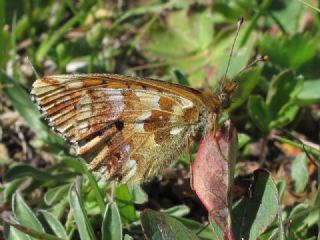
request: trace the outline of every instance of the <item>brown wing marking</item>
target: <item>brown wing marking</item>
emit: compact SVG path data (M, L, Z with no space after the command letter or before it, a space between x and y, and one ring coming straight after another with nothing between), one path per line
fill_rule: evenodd
M126 127L120 132L118 132L110 139L108 144L103 146L100 151L93 151L98 153L92 160L89 165L91 170L98 171L105 175L109 179L116 179L123 182L135 182L148 179L157 174L166 166L173 162L180 155L186 144L188 126L185 126L180 134L174 135L170 134L171 128L165 129L160 129L152 133L146 133L134 132L130 127ZM168 153L163 154L163 150Z

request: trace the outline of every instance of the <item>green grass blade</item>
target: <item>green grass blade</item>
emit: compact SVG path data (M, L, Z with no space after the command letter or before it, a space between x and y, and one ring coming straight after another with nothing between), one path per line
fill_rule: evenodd
M40 121L41 116L39 112L36 108L32 101L30 96L22 86L16 81L8 76L2 71L0 69L0 83L4 86L4 92L6 96L11 102L14 107L20 114L28 124L29 127L40 137L46 138L47 134L46 131L46 127L42 124L41 119Z
M37 64L41 63L48 54L48 53L54 46L60 42L62 37L69 31L70 27L71 27L77 23L82 19L83 19L85 15L84 12L80 12L80 13L74 16L69 20L53 35L49 37L49 36L43 41L39 48L39 49L36 54L36 58Z
M84 165L83 167L87 176L93 191L95 192L95 195L97 203L100 209L101 214L103 217L106 208L105 206L106 204L104 200L103 194L102 193L94 176L88 169L85 162L82 160L80 160L80 163Z
M86 213L85 209L84 204L81 199L79 194L77 191L75 184L73 184L70 189L69 196L69 202L71 209L73 212L74 217L77 227L81 240L83 240L92 239L92 240L96 239L91 223Z

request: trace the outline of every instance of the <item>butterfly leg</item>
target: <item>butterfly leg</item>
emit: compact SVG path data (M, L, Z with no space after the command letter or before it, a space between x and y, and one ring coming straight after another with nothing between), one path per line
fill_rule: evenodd
M219 115L215 114L213 116L213 130L214 136L216 139L217 134L218 124L218 116Z
M192 159L192 149L193 151L191 144L192 146L191 141L192 141L191 136L188 136L187 140L188 144L188 153L189 161L190 181L190 185L192 190L194 190L193 177Z
M228 162L228 158L226 157L222 151L219 141L220 136L218 136L219 122L218 123L219 119L219 115L217 114L215 114L214 117L213 126L213 130L215 142L217 144L215 144L220 154L223 158L224 160Z

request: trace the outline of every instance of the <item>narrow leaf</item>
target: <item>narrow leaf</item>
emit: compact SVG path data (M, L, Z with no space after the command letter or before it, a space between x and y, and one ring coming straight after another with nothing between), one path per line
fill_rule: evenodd
M109 240L121 240L122 238L122 226L121 219L118 208L115 202L112 202L107 205L101 229L102 235L102 239Z
M164 210L163 212L170 215L170 216L181 217L186 215L190 213L190 208L188 206L184 205L176 205L178 206L174 206L170 208Z
M12 208L15 219L22 225L29 228L39 232L44 233L44 229L39 220L28 206L24 200L20 195L20 194L17 193L13 195L12 202Z
M80 237L82 240L91 239L96 239L92 226L88 217L85 210L84 205L81 199L80 198L79 193L77 192L75 184L73 184L70 189L69 194L69 201L71 209L73 212L74 217Z
M294 183L294 188L295 192L303 192L308 182L308 178L309 176L307 166L307 157L305 153L301 153L303 154L300 154L294 159L291 170L291 175L293 179Z
M4 202L6 202L10 201L12 196L19 186L26 181L26 178L17 178L9 183L9 185L4 188L3 193L3 198Z
M101 216L103 216L103 215L105 211L105 203L104 198L102 193L94 176L91 171L89 171L85 162L81 159L80 158L79 164L82 164L84 169L85 169L85 173L89 181L92 188L92 190L95 194L94 195L96 198L97 203L100 209Z
M70 184L66 184L64 185L51 188L45 193L44 200L47 205L50 206L59 201L67 195L70 187Z
M38 239L55 240L61 240L61 239L52 235L34 230L34 229L20 225L20 224L13 223L8 221L4 221L8 224L18 230L19 231L13 231L10 233L16 235L11 237L17 237L13 239L15 240L17 239L21 240L23 240L25 239L19 232L25 233L23 234L26 236L30 236L34 238L34 239ZM26 240L27 239L31 239L27 237Z
M68 239L68 236L64 228L58 219L51 213L45 210L41 210L42 215L43 215L47 222L50 227L57 237L61 238L62 239Z
M17 165L9 169L6 174L5 178L9 181L19 178L24 177L31 177L35 179L44 181L49 180L57 180L57 181L61 180L61 178L60 179L54 176L47 172L36 168L32 166L28 165L20 164L22 165ZM62 179L62 180L66 180L64 179Z

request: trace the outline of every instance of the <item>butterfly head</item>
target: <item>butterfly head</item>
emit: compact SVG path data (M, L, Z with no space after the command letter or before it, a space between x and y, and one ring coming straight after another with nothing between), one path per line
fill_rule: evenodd
M232 97L233 97L239 85L239 79L240 78L236 77L230 80L225 77L227 76L224 76L218 83L214 91L214 93L215 99L218 104L219 108L220 111L229 107L232 101ZM242 73L255 65L259 62L267 62L268 60L268 56L266 55L262 55L257 58L252 62L249 64L238 73L237 76L241 75Z
M214 95L217 102L218 102L219 110L220 111L229 107L232 101L232 98L238 86L238 82L235 80L225 80L220 82L219 82L217 86L214 91Z

